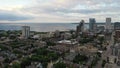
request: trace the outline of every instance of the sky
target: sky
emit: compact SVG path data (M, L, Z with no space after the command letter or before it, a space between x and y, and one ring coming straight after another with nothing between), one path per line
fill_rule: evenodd
M86 22L90 21L89 20L89 18L95 18L97 22L105 22L105 18L110 17L111 17L113 22L120 21L120 0L0 0L0 23L58 23L74 23L78 22L83 19Z

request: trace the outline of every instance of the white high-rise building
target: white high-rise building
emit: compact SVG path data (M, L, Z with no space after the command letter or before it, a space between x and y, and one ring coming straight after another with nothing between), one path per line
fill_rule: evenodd
M111 22L111 18L106 18L106 30L111 30L112 28Z
M22 37L24 38L28 38L30 35L30 26L22 26Z

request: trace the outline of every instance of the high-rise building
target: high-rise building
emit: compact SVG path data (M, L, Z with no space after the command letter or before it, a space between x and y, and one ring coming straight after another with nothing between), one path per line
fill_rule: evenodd
M97 28L96 22L95 18L90 18L89 21L89 29L91 32L95 32Z
M81 22L79 24L76 28L76 34L79 35L81 33L79 32L84 32L84 20L81 20Z
M114 26L115 38L116 39L120 39L120 22L116 22L115 21Z
M114 30L120 30L120 22L115 22L114 25Z
M28 38L30 35L30 26L22 26L22 37L24 38Z
M106 18L106 30L108 31L112 29L111 20L111 18Z

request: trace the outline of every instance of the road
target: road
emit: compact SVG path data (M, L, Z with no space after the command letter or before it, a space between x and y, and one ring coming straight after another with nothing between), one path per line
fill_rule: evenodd
M111 56L112 52L112 49L110 47L113 45L114 41L113 34L112 32L111 39L108 46L107 45L107 50L105 51L103 51L101 58L100 62L99 60L98 63L94 68L102 68L101 64L102 66L102 61L105 60L107 60L107 57Z

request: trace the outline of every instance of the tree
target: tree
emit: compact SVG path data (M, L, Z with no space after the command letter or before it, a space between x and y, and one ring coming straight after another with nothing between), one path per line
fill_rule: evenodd
M21 68L21 67L20 63L16 62L17 63L13 63L12 68Z
M101 57L101 53L99 52L97 52L97 56L100 57Z
M4 67L5 68L9 68L9 64L5 64Z
M102 62L102 67L104 67L106 63L106 61L104 59Z
M25 67L30 65L31 63L31 61L29 57L25 58L23 58L21 64L21 68L25 68Z
M93 41L93 38L83 38L78 42L82 44L83 44Z
M88 57L87 56L78 54L79 55L75 56L75 58L73 60L74 63L79 63L77 64L81 63L86 62L88 61Z
M55 64L52 66L55 68L66 68L66 66L63 62L59 62Z
M9 58L5 58L4 61L4 63L9 63L10 61L10 59Z
M102 45L105 39L103 38L105 37L99 37L98 40L99 40Z
M15 40L17 37L15 35L11 35L10 37L9 35L9 39L11 39Z
M56 43L49 41L46 42L48 46L52 46L56 45Z

